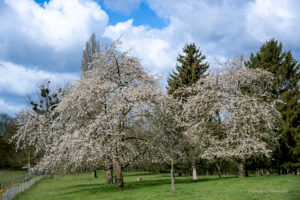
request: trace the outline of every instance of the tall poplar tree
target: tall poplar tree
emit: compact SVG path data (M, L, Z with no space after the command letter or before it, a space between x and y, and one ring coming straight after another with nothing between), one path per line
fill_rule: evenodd
M94 32L90 37L90 39L86 42L86 46L83 52L83 57L81 61L81 70L82 74L83 74L89 70L93 69L91 68L93 67L89 64L93 61L94 57L97 52L100 52L100 44L99 40L96 39L96 36ZM93 178L97 178L96 170L93 170L92 175ZM109 183L112 183L113 179L110 179ZM111 173L111 171L108 172Z
M82 74L83 74L90 69L89 65L92 61L95 53L100 51L100 43L96 38L96 36L94 32L90 37L90 39L86 42L86 46L83 52L83 57L81 61L81 63L82 69L81 67Z
M300 93L299 89L300 71L300 65L298 61L294 59L290 51L283 51L281 43L274 39L272 39L261 45L259 52L250 55L250 59L245 63L248 68L260 68L269 71L275 76L271 87L267 87L263 88L268 92L270 99L277 99L282 101L283 103L278 106L278 109L281 113L282 117L278 133L280 137L280 147L275 155L276 165L285 174L288 168L292 169L296 172L300 165Z
M210 65L206 62L203 61L206 59L206 55L202 55L202 51L198 48L196 46L193 42L192 44L186 44L183 49L184 55L179 54L177 58L178 64L176 64L176 71L173 71L169 76L167 80L168 84L167 89L169 94L173 95L173 97L177 98L179 94L177 93L173 93L178 89L184 87L188 87L195 83L202 77L203 77L209 66Z

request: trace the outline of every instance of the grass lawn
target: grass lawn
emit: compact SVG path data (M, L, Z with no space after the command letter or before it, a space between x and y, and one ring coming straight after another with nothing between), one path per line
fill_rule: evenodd
M300 176L290 175L275 176L251 177L244 178L228 177L219 178L212 176L201 176L198 181L194 181L189 177L176 177L175 189L175 193L171 193L171 188L169 174L156 174L135 172L125 173L125 187L121 189L117 189L112 185L105 184L105 173L98 173L99 178L93 180L90 173L72 175L68 175L63 177L59 176L52 178L44 178L28 190L20 194L16 199L21 200L33 200L37 199L46 200L96 200L146 200L153 199L157 200L164 199L172 200L215 199L219 200L224 199L236 200L249 199L267 199L278 200L290 199L300 200ZM141 182L135 181L138 176L143 177Z
M27 172L28 171L20 170L0 170L0 183L2 186L15 184L21 182L21 178L25 176Z

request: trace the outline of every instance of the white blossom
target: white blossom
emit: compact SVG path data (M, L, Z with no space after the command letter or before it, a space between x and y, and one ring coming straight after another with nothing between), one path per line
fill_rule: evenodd
M276 137L275 132L278 121L279 114L275 107L275 102L268 102L263 90L261 86L270 84L272 78L271 74L262 70L250 69L243 67L243 62L239 57L233 61L225 63L224 69L209 74L206 78L202 79L193 86L187 89L193 92L195 95L191 96L183 106L183 119L181 122L186 129L185 134L189 137L191 141L198 149L198 157L204 159L211 161L222 160L244 160L248 158L264 156L269 157L276 144Z

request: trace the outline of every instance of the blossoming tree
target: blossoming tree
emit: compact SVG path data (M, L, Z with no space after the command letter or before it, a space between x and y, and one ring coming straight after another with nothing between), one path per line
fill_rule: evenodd
M123 183L122 168L125 167L147 151L151 151L153 133L148 130L147 122L153 113L152 111L163 96L156 78L147 74L137 58L129 56L127 52L121 53L115 50L120 43L117 41L98 52L90 65L93 65L92 70L88 71L82 76L81 80L71 86L52 113L52 121L43 128L47 135L51 139L43 143L45 154L35 168L43 171L47 173L70 173L85 170L92 170L100 166L107 169L113 167L116 179L116 187L122 187Z
M180 118L181 110L180 108L181 104L175 99L170 95L164 95L154 109L154 113L149 122L152 132L155 133L152 142L156 146L155 150L149 151L151 154L152 162L161 164L165 164L170 165L171 186L173 193L175 190L175 165L179 166L186 162L188 155L185 150L186 145L188 140L185 136L179 129L178 118Z
M198 146L199 152L198 156L212 162L219 163L223 160L233 160L239 162L240 176L245 176L244 161L249 158L264 156L269 158L276 142L275 130L278 122L279 114L275 107L275 102L270 102L266 101L265 95L260 86L271 84L272 77L269 72L244 68L242 59L238 57L234 60L226 63L222 71L218 71L211 73L192 87L187 89L196 94L187 100L183 109L183 118L182 123L186 128L185 134Z

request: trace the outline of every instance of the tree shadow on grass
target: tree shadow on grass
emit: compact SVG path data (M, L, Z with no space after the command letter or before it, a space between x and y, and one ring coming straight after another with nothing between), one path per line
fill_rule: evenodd
M132 174L126 174L126 177L137 176L141 176L156 175L162 175L160 173L150 172L128 172Z
M123 188L116 189L114 184L112 185L102 183L96 184L84 184L76 185L65 188L66 190L70 190L69 192L65 192L61 193L61 195L65 195L72 194L72 195L82 193L87 194L87 193L91 195L98 193L112 193L124 191L136 190L144 188L147 188L155 186L170 185L172 180L168 179L156 179L158 180L152 179L154 180L143 180L139 182L137 181L136 181L125 182ZM197 180L193 180L186 177L180 177L176 178L175 182L175 186L177 184L192 184L202 182L207 182L231 179L236 177L232 176L234 177L222 177L221 179L217 177L201 178Z

